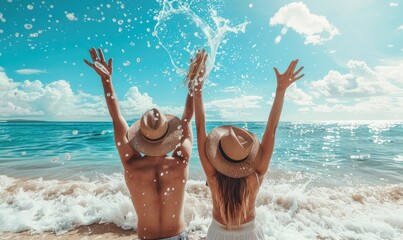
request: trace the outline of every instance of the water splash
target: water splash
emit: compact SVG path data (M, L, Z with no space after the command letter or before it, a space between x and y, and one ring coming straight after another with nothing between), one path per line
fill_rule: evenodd
M225 43L224 37L229 33L237 34L241 32L244 33L249 22L246 21L238 25L230 26L230 20L218 16L217 10L210 8L208 12L207 20L201 16L201 10L197 9L197 14L192 8L192 2L189 3L181 0L157 0L162 7L155 19L157 23L154 28L153 35L157 37L161 46L165 49L169 56L172 64L178 74L184 75L188 70L184 68L191 57L193 57L198 49L205 48L210 57L206 63L206 78L213 68L218 68L215 64L217 53L221 43ZM178 37L178 39L169 38L168 34L173 35ZM172 34L173 31L179 31L179 34ZM169 26L170 23L178 23L173 26Z

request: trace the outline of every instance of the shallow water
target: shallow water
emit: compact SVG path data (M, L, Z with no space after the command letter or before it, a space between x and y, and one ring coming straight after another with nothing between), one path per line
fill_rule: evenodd
M283 122L278 126L275 148L270 167L277 170L299 172L310 176L313 184L337 186L341 185L403 183L403 124L390 122L310 123L301 123ZM0 123L0 174L12 177L43 177L47 179L77 179L83 176L93 179L100 174L110 174L123 171L114 145L112 124L107 122L101 123L77 122L39 122L37 123ZM207 126L207 132L219 125L231 124L241 127L246 127L261 139L266 123L260 122L237 123L209 122ZM205 179L198 157L196 141L194 141L192 157L190 163L190 178L197 180Z
M402 158L403 124L387 122L345 123L300 123L282 122L279 126L271 165L257 198L257 222L262 225L267 239L400 239L403 235L403 163ZM62 233L80 226L94 223L111 222L125 229L135 228L137 220L123 177L121 164L113 140L112 123L86 123L38 122L34 123L0 123L0 231L16 232L26 230L35 232L50 231ZM204 237L210 224L212 207L208 189L205 185L205 177L198 159L196 145L194 145L190 166L190 179L186 184L185 205L185 218L190 232L197 238ZM248 122L231 124L247 128L261 137L264 131L265 123ZM219 125L230 124L223 122L209 122L206 127L208 131Z

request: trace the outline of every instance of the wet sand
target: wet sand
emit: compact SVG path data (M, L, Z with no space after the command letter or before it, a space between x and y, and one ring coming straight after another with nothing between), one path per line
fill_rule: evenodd
M93 240L97 239L101 240L105 239L134 240L139 239L135 231L131 230L124 230L114 224L92 224L94 225L81 226L73 230L67 232L63 234L57 235L51 232L37 233L32 233L27 231L19 233L5 232L0 232L0 240L12 240L16 239L21 240L51 240L56 239L67 240ZM196 237L189 233L189 237L191 240L206 239L204 238Z
M123 239L121 240L130 239L138 239L136 233L132 230L124 230L114 224L92 224L94 225L82 226L70 231L63 234L57 235L55 233L49 232L40 233L40 234L31 233L27 231L19 233L4 232L0 232L0 240L10 240L16 239L25 240L40 240L60 239L79 240L83 239L87 240L100 239Z

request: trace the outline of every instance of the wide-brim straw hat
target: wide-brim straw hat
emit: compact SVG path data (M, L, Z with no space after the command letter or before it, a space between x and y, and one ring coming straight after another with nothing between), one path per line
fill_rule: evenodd
M255 172L261 162L262 152L261 146L257 136L241 128L230 126L221 126L212 130L207 137L205 146L207 157L214 168L223 175L234 178L240 178L245 177Z
M167 114L165 115L156 109L152 109L143 114L141 119L132 124L127 133L127 137L132 147L137 151L149 156L162 156L174 150L178 145L182 137L182 133L181 122L179 118L173 115Z

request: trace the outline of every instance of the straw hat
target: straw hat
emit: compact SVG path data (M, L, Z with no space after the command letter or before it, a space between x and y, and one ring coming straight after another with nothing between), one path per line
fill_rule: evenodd
M258 168L262 154L260 143L257 136L241 128L230 126L221 126L212 130L207 137L206 142L206 154L210 162L217 171L229 177L236 178L241 178L250 175Z
M162 156L174 150L180 142L182 136L181 121L176 116L170 115L165 115L156 109L151 109L144 113L141 119L135 122L130 128L127 133L127 137L130 142L130 145L136 150L150 156Z

